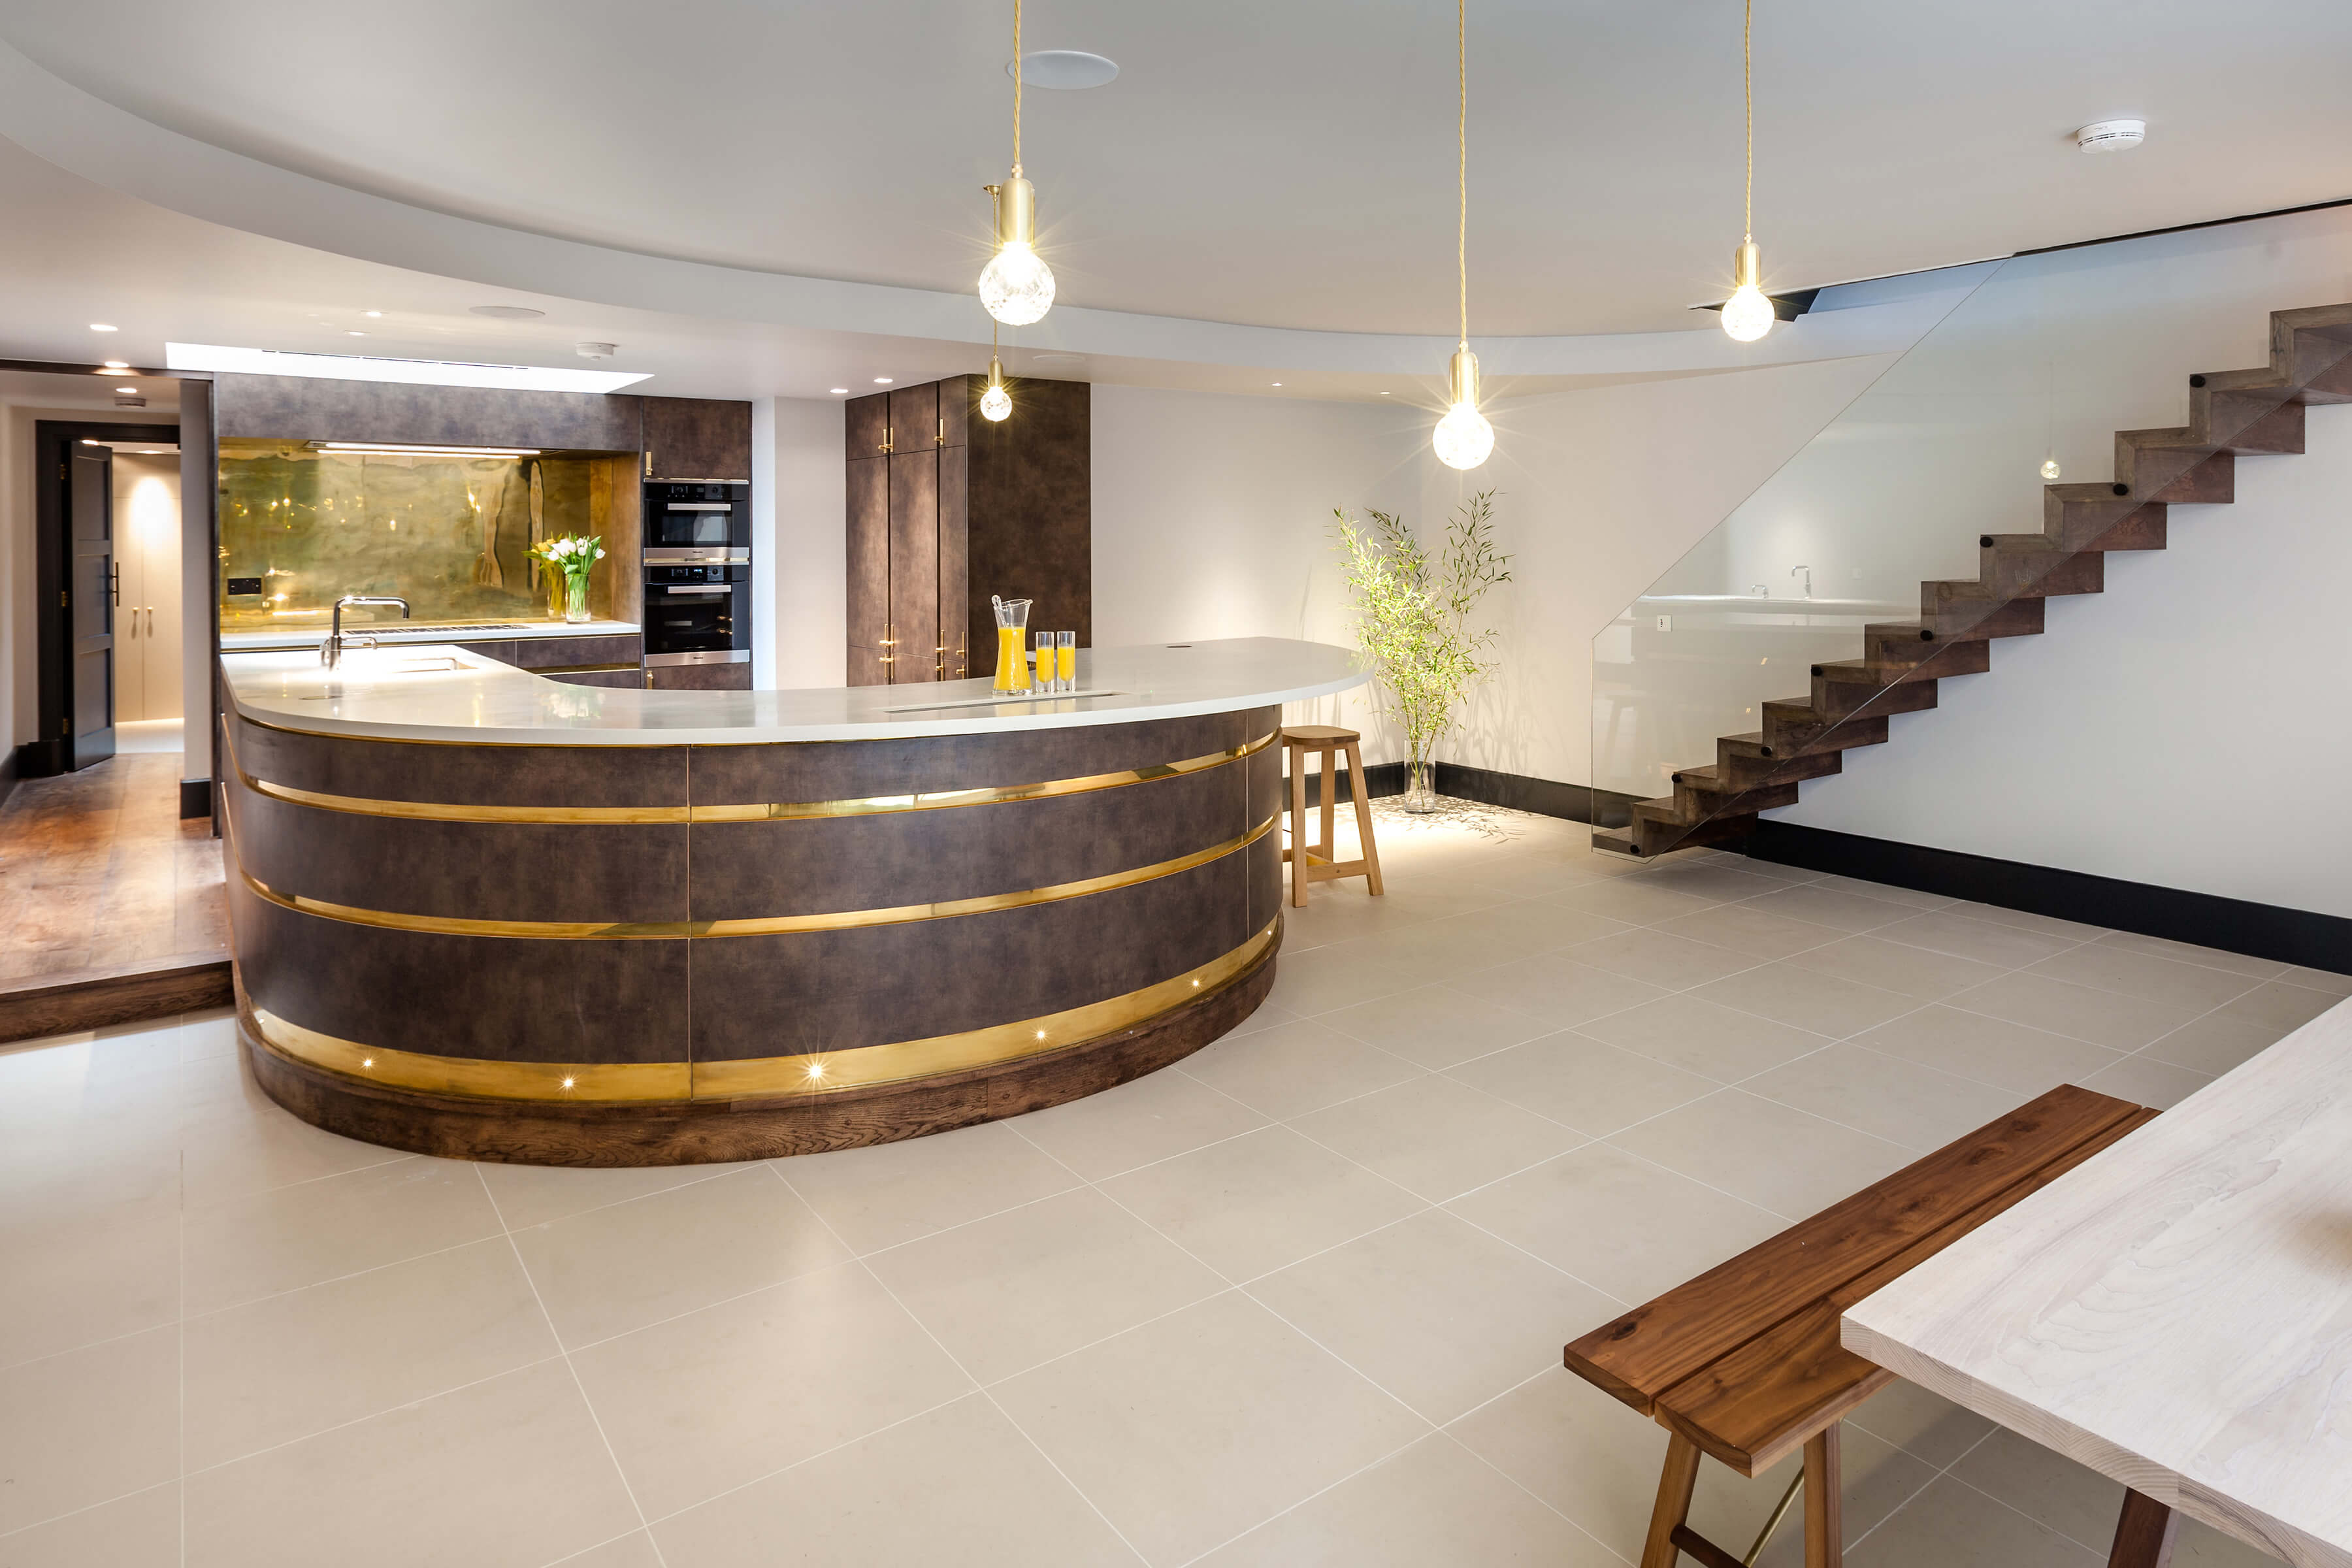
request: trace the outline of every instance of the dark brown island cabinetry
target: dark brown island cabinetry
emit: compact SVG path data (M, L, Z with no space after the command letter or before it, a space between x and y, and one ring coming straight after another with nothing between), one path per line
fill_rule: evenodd
M751 406L748 402L645 396L642 401L646 479L750 482L751 479Z
M995 645L990 595L1034 599L1031 630L1075 630L1082 647L1091 644L1090 384L1072 382L1024 380L1013 387L1014 412L1003 422L989 422L976 411L984 378L960 376L850 400L845 405L848 684L855 686L955 679L992 674Z

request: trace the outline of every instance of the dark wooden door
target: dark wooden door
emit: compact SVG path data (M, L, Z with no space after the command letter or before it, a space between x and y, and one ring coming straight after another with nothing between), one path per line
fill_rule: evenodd
M644 397L644 440L648 461L647 478L656 479L748 482L751 478L751 410L750 403L719 400Z
M893 388L888 395L892 452L899 455L936 449L940 444L939 387L937 384L925 384L918 386Z
M939 452L939 679L960 679L972 674L971 633L967 605L968 559L969 453L961 444L951 444ZM982 635L988 640L985 651L990 669L993 669L993 623ZM953 381L942 384L943 403L949 390L961 384Z
M889 594L889 556L888 459L877 455L850 460L846 466L846 632L848 644L845 682L853 687L887 684L890 668L883 662Z
M68 594L69 651L69 767L79 769L114 755L115 615L118 582L112 531L110 447L77 446L68 451L65 496L70 549Z
M888 459L889 605L889 679L894 684L936 680L940 626L940 454L935 446L914 451L897 450Z

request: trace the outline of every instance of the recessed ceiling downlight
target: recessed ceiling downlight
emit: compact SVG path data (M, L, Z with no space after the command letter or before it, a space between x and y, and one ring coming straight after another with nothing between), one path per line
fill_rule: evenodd
M2117 119L2090 123L2080 128L2075 134L2079 149L2085 153L2102 153L2133 149L2140 145L2145 139L2146 121L2137 119Z
M542 318L547 312L538 309L511 305L481 305L469 308L469 313L503 321L523 321Z
M1114 61L1097 54L1073 50L1048 50L1025 53L1021 58L1020 79L1027 85L1056 89L1085 89L1106 85L1118 76L1119 68ZM1014 75L1014 62L1009 60L1005 68L1008 77Z

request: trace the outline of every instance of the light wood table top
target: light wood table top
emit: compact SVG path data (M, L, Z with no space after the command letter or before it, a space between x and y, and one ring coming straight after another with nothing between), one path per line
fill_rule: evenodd
M2352 1565L2352 1002L2335 1008L1845 1312L1841 1337L1850 1350L2189 1515L2297 1565Z

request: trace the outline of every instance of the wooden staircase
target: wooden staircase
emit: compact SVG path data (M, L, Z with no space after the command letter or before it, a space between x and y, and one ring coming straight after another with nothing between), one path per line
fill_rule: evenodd
M2045 527L2040 533L1982 534L1977 580L1923 582L1919 620L1865 625L1862 658L1812 666L1811 695L1763 703L1760 731L1719 739L1715 765L1675 773L1673 795L1633 805L1628 826L1593 834L1595 847L1645 858L1679 848L1736 840L1752 830L1759 811L1796 804L1801 781L1839 773L1844 749L1887 742L1890 716L1934 708L1940 677L1988 671L1992 639L2042 633L2048 596L2103 592L2105 552L2164 549L2169 503L2230 503L2237 456L2302 453L2306 405L2352 402L2352 303L2273 312L2270 365L2190 376L2189 422L2182 427L2117 432L2113 483L2053 483L2045 487Z

